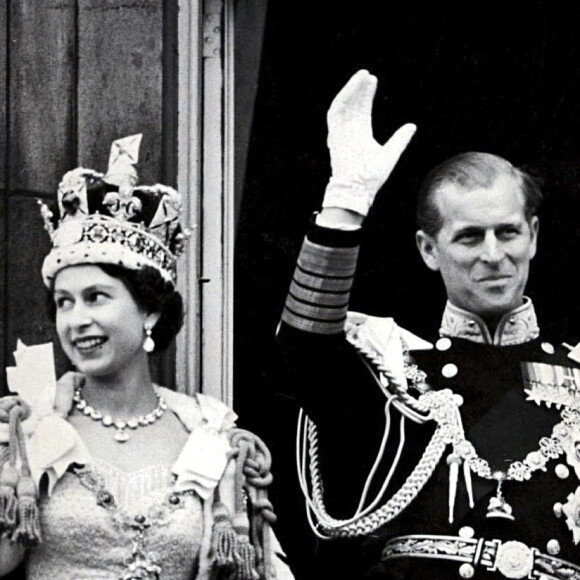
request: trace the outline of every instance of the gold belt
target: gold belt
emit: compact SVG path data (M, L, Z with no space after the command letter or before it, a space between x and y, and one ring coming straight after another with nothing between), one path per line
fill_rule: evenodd
M459 575L464 578L472 578L477 567L481 567L491 572L497 572L510 579L580 580L580 566L544 553L519 541L509 541L491 540L441 535L408 535L393 538L387 541L382 554L382 561L398 558L414 558L435 559L460 562Z

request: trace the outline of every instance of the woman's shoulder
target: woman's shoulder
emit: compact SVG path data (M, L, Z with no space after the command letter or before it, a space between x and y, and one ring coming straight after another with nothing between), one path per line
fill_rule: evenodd
M183 393L177 392L161 386L156 386L156 390L165 400L168 406L173 412L177 414L188 430L191 431L201 423L219 431L227 430L235 427L235 423L237 416L231 408L221 401L211 396L200 393L196 393L192 396Z

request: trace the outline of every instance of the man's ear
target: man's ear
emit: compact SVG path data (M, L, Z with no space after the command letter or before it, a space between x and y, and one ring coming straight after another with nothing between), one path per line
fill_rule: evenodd
M529 223L531 239L531 252L530 259L534 257L536 253L537 247L537 242L540 224L538 216L534 216L530 219Z
M439 264L439 258L436 243L434 238L422 230L416 231L416 243L422 258L428 268L434 271L439 271L440 267Z

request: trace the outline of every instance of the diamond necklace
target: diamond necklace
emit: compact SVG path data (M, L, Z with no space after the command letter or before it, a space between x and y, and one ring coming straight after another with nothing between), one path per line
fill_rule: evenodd
M99 422L106 427L114 427L116 430L114 438L118 443L124 443L131 437L127 429L134 430L142 426L151 425L161 418L167 408L165 400L157 393L155 393L158 403L155 409L148 414L126 420L113 419L112 415L104 415L89 405L82 395L82 388L78 386L75 390L73 398L76 408L94 421Z

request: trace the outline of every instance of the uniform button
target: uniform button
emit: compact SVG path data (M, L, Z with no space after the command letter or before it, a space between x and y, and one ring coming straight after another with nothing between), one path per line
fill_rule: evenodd
M558 464L555 468L555 472L557 476L561 479L565 479L568 478L570 472L568 467L566 465L562 464Z
M463 526L459 531L458 535L462 538L473 538L474 536L474 530L473 528L468 526Z
M471 319L468 321L468 325L471 327L475 326L476 323L475 320Z
M547 547L546 547L548 554L553 555L553 556L559 554L561 548L559 543L557 539L552 539L547 542Z
M475 571L474 567L470 564L469 563L465 563L460 566L459 570L459 574L461 578L469 579L474 577Z
M515 325L516 324L516 320L513 316L509 318L509 322L511 325Z
M447 337L443 337L436 341L435 348L439 351L448 351L452 344L450 339Z
M559 502L558 502L554 504L553 509L554 515L558 518L560 518L562 516L563 512L563 505Z
M456 376L458 372L458 368L455 364L451 363L447 363L449 364L444 365L441 370L441 374L446 378L452 378Z
M551 343L547 342L542 342L541 347L544 352L551 355L555 353L555 349L553 345Z

